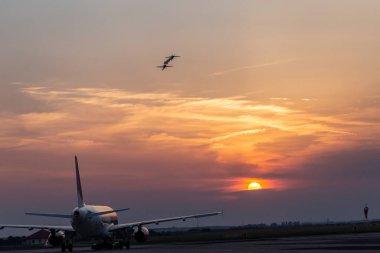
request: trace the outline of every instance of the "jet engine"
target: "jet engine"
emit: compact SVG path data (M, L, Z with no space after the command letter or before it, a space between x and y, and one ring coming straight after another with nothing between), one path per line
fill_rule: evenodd
M58 231L56 232L51 232L48 238L48 241L50 245L57 247L57 246L61 246L65 238L65 235L63 231Z
M147 241L149 235L149 231L148 228L144 227L140 226L142 227L137 228L134 233L134 237L136 241L136 242L141 243L143 243Z

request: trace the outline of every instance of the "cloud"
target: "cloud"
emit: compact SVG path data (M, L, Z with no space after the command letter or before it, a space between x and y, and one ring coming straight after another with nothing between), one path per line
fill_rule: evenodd
M351 112L340 115L321 115L310 106L305 108L302 101L290 101L285 106L281 100L257 101L241 97L221 97L217 98L181 96L175 93L141 93L118 89L97 89L81 88L65 89L41 87L25 87L20 90L30 99L48 105L50 111L46 112L37 111L18 114L12 113L2 113L3 119L0 123L0 146L1 150L26 151L38 151L44 153L77 153L87 156L97 154L93 165L95 173L102 173L103 168L111 165L112 174L135 179L136 182L149 182L150 187L158 189L164 184L176 190L185 184L197 189L218 191L230 187L228 179L241 178L258 178L263 180L276 182L277 188L285 182L292 187L301 186L294 180L288 180L295 170L301 169L307 171L308 167L301 165L315 154L319 154L327 150L337 150L354 147L365 140L368 144L376 142L372 136L380 130L373 122L379 110L372 107L366 107L364 115L358 111ZM142 185L130 183L128 187L138 190ZM157 177L163 178L156 182Z
M50 110L43 101L34 99L27 94L20 92L20 88L24 87L22 82L18 82L18 85L13 85L1 84L0 101L0 113L8 114L9 113L21 113L50 111Z
M360 146L360 145L353 148L344 148L340 150L332 150L328 152L322 152L309 156L308 160L303 162L299 168L298 177L312 181L314 181L314 185L318 185L320 182L324 182L324 186L345 185L349 182L352 187L359 188L359 185L365 184L379 180L380 176L380 172L377 167L380 163L380 150L378 146Z
M294 59L286 59L282 60L278 60L266 63L250 65L246 66L242 66L229 69L221 71L210 73L209 76L220 76L232 73L246 70L263 68L268 67L274 66L287 63L293 62L296 60Z
M261 133L266 131L266 129L252 129L250 130L246 130L233 133L228 134L223 136L215 137L210 140L214 141L218 141L230 138L236 137L241 135L245 135L256 134Z

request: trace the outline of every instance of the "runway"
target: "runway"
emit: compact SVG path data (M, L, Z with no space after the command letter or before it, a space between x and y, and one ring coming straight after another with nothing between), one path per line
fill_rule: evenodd
M198 252L203 253L210 252L214 253L229 252L251 253L252 252L259 253L263 252L267 253L274 252L308 252L315 253L344 252L349 251L350 253L357 252L365 253L370 252L380 251L380 233L369 233L365 234L331 235L279 238L273 239L265 239L246 241L233 241L186 243L158 244L133 245L129 251L123 250L124 252L139 253L165 253L163 252L189 253ZM16 252L24 253L34 252L43 253L55 253L61 251L58 249L42 249L40 250L21 250ZM95 252L87 248L75 248L74 252ZM122 250L104 250L106 251L95 251L104 253L119 252ZM14 252L16 251L1 251L4 252Z

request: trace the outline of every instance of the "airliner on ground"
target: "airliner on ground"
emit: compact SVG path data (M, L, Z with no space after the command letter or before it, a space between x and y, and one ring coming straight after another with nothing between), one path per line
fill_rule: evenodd
M26 228L30 230L37 229L45 229L50 230L50 234L46 241L53 246L61 247L62 252L67 250L71 252L73 249L73 239L77 237L83 239L94 239L100 241L93 245L93 249L110 248L122 248L124 245L127 250L130 246L130 241L133 237L137 242L142 243L148 239L149 231L144 225L153 224L159 225L159 223L180 220L184 221L191 218L200 218L218 215L222 212L216 212L174 217L135 222L119 224L117 214L119 212L128 210L130 208L119 209L115 210L108 206L103 206L87 205L84 203L80 177L77 157L75 155L76 178L78 205L71 214L43 213L25 213L31 215L71 219L71 226L29 225L6 225L0 224L0 229L9 228Z

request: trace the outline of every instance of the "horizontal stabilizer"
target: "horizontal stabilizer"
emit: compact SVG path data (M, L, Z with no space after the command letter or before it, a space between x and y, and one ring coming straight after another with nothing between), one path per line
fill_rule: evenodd
M22 228L31 230L36 229L42 229L60 231L67 231L74 232L74 229L70 226L60 226L42 225L16 225L4 224L6 225L0 224L0 230L6 228Z
M46 213L25 213L26 215L41 216L49 217L62 218L72 218L72 215L70 214L62 214Z
M131 208L125 208L123 209L119 209L107 211L92 213L88 215L90 216L98 216L111 213L115 213L129 210Z

